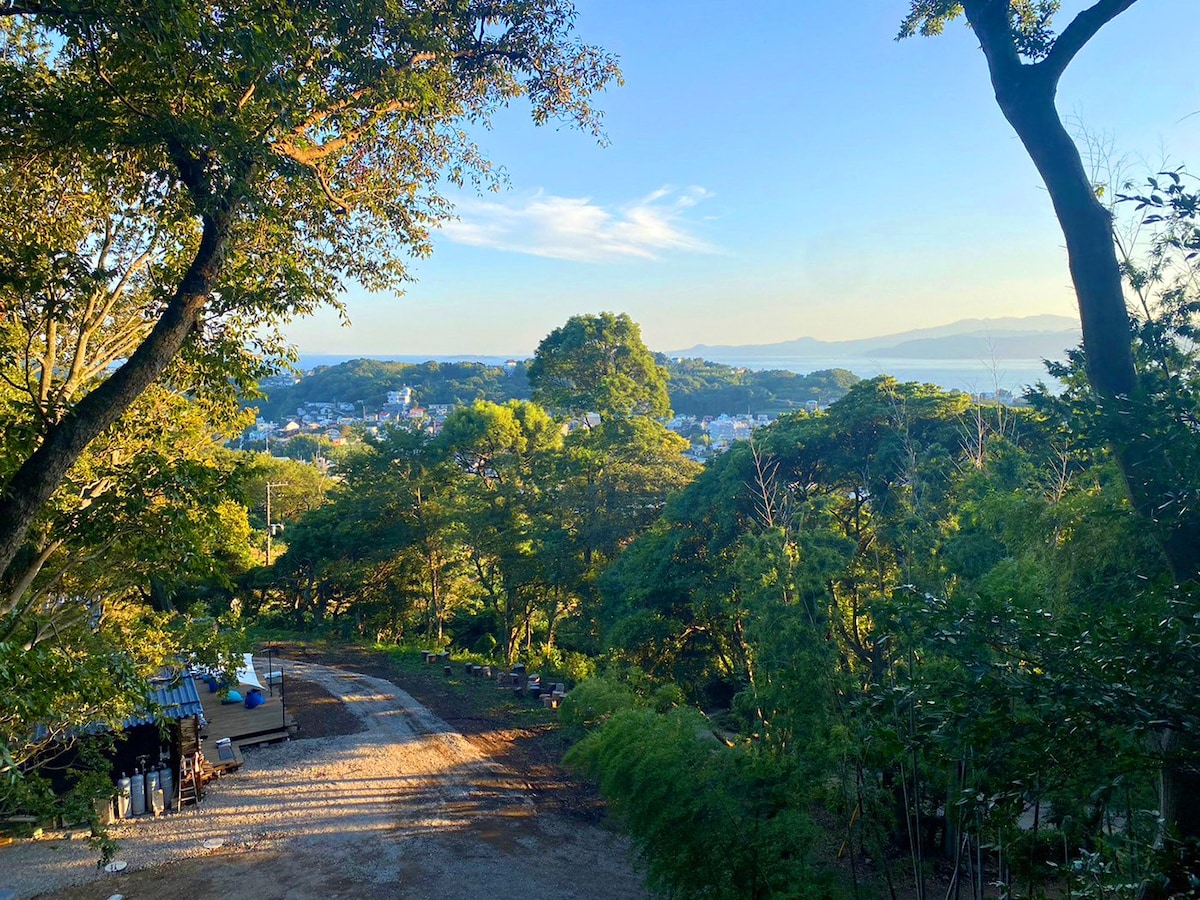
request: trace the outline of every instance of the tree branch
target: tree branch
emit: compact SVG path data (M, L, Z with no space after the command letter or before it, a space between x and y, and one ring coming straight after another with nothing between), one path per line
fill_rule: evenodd
M1100 0L1092 6L1078 13L1057 38L1046 58L1036 64L1038 68L1047 71L1055 81L1059 78L1073 59L1086 44L1103 26L1133 5L1137 0Z
M419 106L418 102L405 100L393 100L369 112L359 126L348 130L336 138L332 138L324 143L306 147L299 146L294 140L282 140L272 143L272 149L276 152L308 167L319 161L337 153L358 142L362 136L381 122L386 116L399 111L415 111ZM296 138L305 136L297 133Z
M0 18L30 15L52 14L57 15L71 15L58 4L40 3L35 0L28 2L11 2L11 0L0 0Z
M334 193L328 180L318 167L314 166L311 170L314 174L326 198L336 207L335 213L341 215L346 215L352 213L352 208L346 201L339 197Z
M15 609L24 595L50 558L63 544L63 540L55 540L46 545L28 567L11 591L3 606L0 606L0 617L6 616Z

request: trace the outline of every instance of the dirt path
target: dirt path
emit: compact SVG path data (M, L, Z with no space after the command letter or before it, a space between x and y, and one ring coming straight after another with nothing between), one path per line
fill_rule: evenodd
M646 895L626 842L604 828L537 808L524 773L511 771L486 752L487 739L466 739L389 681L309 663L284 663L292 676L321 685L366 726L355 734L296 741L247 752L244 771L211 786L204 803L197 809L155 820L139 820L114 829L130 871L117 875L96 875L93 855L81 841L33 842L0 850L0 896L7 887L18 897L102 898L118 892L128 898L227 897L362 897L368 895L421 898L634 898ZM211 839L224 842L218 850L203 848Z

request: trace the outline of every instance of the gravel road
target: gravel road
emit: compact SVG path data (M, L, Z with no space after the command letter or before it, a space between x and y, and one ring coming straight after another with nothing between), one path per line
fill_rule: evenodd
M140 819L112 829L129 870L116 876L96 872L95 854L83 840L39 840L0 848L0 899L7 889L15 897L105 898L118 892L128 898L227 897L362 897L372 892L381 896L423 898L634 898L648 896L626 841L608 830L535 808L526 780L487 755L486 740L470 742L389 681L313 664L284 662L289 675L319 684L362 721L366 729L352 735L302 740L247 751L244 770L211 785L201 806L154 820ZM222 841L218 849L205 849L205 842Z

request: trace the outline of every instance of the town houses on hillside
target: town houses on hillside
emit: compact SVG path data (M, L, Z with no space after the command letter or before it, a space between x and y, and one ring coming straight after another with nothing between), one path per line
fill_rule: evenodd
M326 439L335 446L354 441L359 433L377 434L381 428L402 427L436 435L455 408L452 404L420 404L415 390L407 384L386 393L386 402L376 409L335 399L305 402L296 408L291 418L277 422L260 419L242 437L242 446L261 442L268 451L286 453L287 442L302 435ZM748 440L755 430L772 423L774 416L724 413L716 416L676 416L665 424L690 442L687 456L701 461L725 451L736 441ZM577 425L598 425L599 416L592 413ZM809 412L818 411L818 404L814 401L807 404Z

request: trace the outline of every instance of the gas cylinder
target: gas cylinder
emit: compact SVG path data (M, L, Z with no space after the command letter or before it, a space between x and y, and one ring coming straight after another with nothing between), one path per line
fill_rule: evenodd
M173 800L174 788L172 771L169 764L164 764L159 771L159 782L164 796L165 808L169 810L173 807Z
M117 783L117 812L118 818L123 819L128 818L131 814L131 779L122 771L121 776Z
M155 799L156 795L159 790L159 775L157 771L153 769L148 769L145 778L145 809L147 813L156 814L160 811L155 804Z
M131 781L131 815L136 816L144 814L146 810L145 799L145 779L138 767Z

